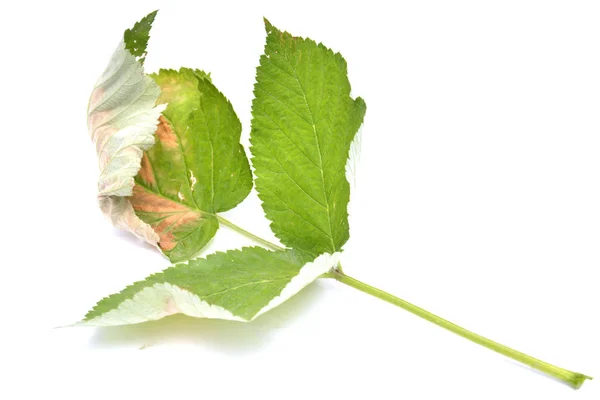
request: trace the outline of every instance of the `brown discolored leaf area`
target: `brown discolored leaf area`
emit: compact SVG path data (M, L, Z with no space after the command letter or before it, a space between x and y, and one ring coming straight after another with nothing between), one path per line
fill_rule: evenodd
M149 185L155 185L156 183L151 163L146 153L144 153L141 162L141 167L138 175L140 179Z
M187 172L185 158L180 140L173 127L165 116L161 116L155 136L156 144L144 153L132 195L129 199L135 213L141 220L150 225L159 238L158 245L165 255L175 262L189 259L213 237L218 227L218 222L214 214L206 211L201 211L193 198L191 185L186 178Z
M179 232L190 232L197 228L203 217L202 213L196 210L191 209L181 204L151 192L139 185L135 185L133 189L133 195L130 199L131 204L138 215L145 215L149 223L160 238L159 245L162 250L167 251L173 250L177 243L176 237Z
M161 142L163 146L168 147L179 147L179 141L177 136L174 132L172 128L164 116L160 116L158 125L157 130L155 134L157 140Z

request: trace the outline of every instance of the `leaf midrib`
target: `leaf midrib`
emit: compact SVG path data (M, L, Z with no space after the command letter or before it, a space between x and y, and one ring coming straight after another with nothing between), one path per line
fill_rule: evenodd
M275 278L271 279L266 279L248 282L229 288L213 293L203 296L197 295L201 300L205 300L208 298L226 293L237 290L244 287L254 285L267 284L286 280L290 280L296 275L291 275L293 276L288 276Z
M307 107L311 120L311 124L317 147L319 158L319 163L318 167L320 172L323 191L323 194L325 198L326 210L329 228L329 236L332 247L332 251L336 252L336 246L333 239L333 230L331 220L329 204L329 198L326 189L323 167L322 155L316 126L314 116L307 99L305 90L297 75L296 70L284 52L283 56L290 66L294 74L292 75L297 82L301 90L303 98ZM323 91L321 87L321 96Z

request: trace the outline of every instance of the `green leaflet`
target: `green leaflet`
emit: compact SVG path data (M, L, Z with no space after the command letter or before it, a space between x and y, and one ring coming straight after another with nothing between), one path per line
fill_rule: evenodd
M131 196L135 176L139 169L143 152L154 144L154 135L160 114L166 106L156 104L160 91L152 79L145 75L141 64L126 48L122 41L114 52L108 65L92 91L88 107L88 129L93 142L95 143L101 172L98 182L98 200L103 213L109 217L114 225L130 231L139 237L153 244L157 243L158 237L151 227L138 218L126 197ZM149 36L150 23L153 18L152 13L152 18L145 17L144 29L134 29L136 41L144 45L137 50L144 52Z
M201 250L215 234L219 226L216 213L226 211L236 206L248 195L252 187L252 178L248 160L240 143L241 125L231 105L210 81L208 75L201 71L183 68L179 71L163 70L152 76L161 89L159 103L168 103L156 132L156 144L145 152L130 201L137 215L145 222L151 225L160 238L159 245L163 252L174 262L187 260Z
M274 252L258 247L248 247L241 250L233 250L223 253L215 253L205 258L192 260L185 264L178 264L128 287L121 292L103 299L88 313L80 324L98 326L124 325L159 319L172 314L181 313L194 317L249 321L284 302L321 275L329 271L337 262L339 254L324 254L312 262L307 262L306 257L291 250Z
M315 256L324 253L333 253L340 250L349 237L348 217L349 185L345 175L345 169L351 143L363 119L367 107L361 97L354 100L350 97L350 86L347 76L346 62L341 55L309 39L298 38L279 30L266 21L267 42L257 70L252 111L251 149L256 176L256 186L267 217L272 221L271 228L283 244Z

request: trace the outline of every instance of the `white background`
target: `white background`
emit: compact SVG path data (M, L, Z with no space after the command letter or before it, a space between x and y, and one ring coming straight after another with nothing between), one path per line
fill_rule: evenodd
M323 42L346 57L354 95L363 96L368 106L353 206L351 238L342 261L346 272L488 337L555 364L600 378L600 277L600 4L594 1L396 2L257 1L233 3L200 0L187 3L173 1L13 2L3 5L0 18L2 130L0 165L3 214L0 341L1 398L119 399L144 398L302 398L455 399L599 399L600 381L590 381L577 391L451 334L404 311L335 282L321 280L284 305L249 324L177 318L125 328L52 328L77 322L97 300L166 267L169 262L150 247L111 227L96 207L97 168L94 149L87 135L85 113L89 93L126 28L154 9L161 8L153 29L146 66L149 72L164 67L192 66L212 72L213 81L231 100L243 124L247 143L255 68L264 44L263 16L282 29ZM226 217L261 236L272 238L255 193ZM205 253L252 243L223 227Z

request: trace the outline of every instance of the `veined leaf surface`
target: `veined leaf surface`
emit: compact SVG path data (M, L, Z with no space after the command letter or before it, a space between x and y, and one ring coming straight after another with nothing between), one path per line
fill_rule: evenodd
M155 11L136 24L130 37L126 36L114 52L108 65L93 90L88 107L88 128L92 139L96 147L101 172L98 183L98 200L103 213L109 217L115 226L131 231L137 236L155 245L159 238L149 225L140 220L125 196L131 196L135 176L139 170L143 151L151 147L155 141L153 135L156 129L159 117L165 106L156 104L160 91L158 87L151 78L145 75L141 62L135 57L145 54L151 24L155 14Z
M216 213L226 211L236 206L248 195L252 187L252 177L247 157L240 143L241 125L230 103L214 86L207 75L201 71L183 68L178 71L164 69L152 76L161 89L159 103L167 103L156 132L156 144L144 153L142 163L130 201L137 215L145 222L151 225L160 238L159 246L172 262L187 260L203 248L214 235L219 226Z
M281 32L266 20L267 42L257 71L252 108L251 152L256 175L256 186L267 217L272 221L271 228L283 244L314 256L323 253L334 253L340 250L349 237L348 216L347 208L350 190L345 174L345 169L351 143L364 118L366 106L361 97L354 100L350 97L350 86L347 76L346 62L341 55L309 39L294 37L286 32Z
M284 302L320 276L330 270L337 262L340 253L323 254L311 262L307 262L307 257L292 250L272 252L260 247L248 247L241 250L233 250L223 253L215 253L204 258L191 260L186 264L178 264L132 285L121 292L110 296L100 301L86 316L80 324L96 326L106 326L132 324L159 319L169 315L180 313L199 318L212 318L242 321L249 321Z

